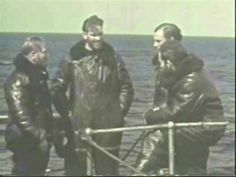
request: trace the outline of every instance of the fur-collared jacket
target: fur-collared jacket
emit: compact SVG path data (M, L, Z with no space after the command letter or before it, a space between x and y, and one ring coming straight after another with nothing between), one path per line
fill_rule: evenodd
M155 65L156 76L155 97L153 107L153 109L148 110L145 114L147 124L152 124L167 123L168 121L172 121L176 123L185 122L214 122L223 121L223 107L217 91L215 87L208 77L204 67L203 69L204 63L200 58L187 52L178 41L170 40L166 40L160 47L160 52L153 60L153 64ZM209 146L214 145L223 135L225 130L225 126L214 127L206 126L199 127L194 127L174 128L175 134L174 132L175 170L176 174L183 175L206 174L207 161L209 153ZM163 129L159 130L150 131L144 140L142 150L138 157L138 169L144 172L152 174L160 174L160 169L168 167L168 131Z
M103 41L103 47L97 51L89 51L85 49L85 42L82 40L71 48L69 58L62 61L59 67L59 69L52 83L52 93L55 107L63 118L69 118L71 121L73 131L89 127L94 128L111 128L123 126L124 121L124 117L130 108L134 92L130 77L123 61L119 55L115 53L112 47L107 43Z
M52 113L50 96L50 92L48 88L47 82L48 78L48 73L46 69L42 67L34 65L27 60L23 55L19 54L14 61L15 69L9 76L6 80L4 84L5 97L8 105L9 122L7 126L5 135L7 146L10 149L19 148L20 146L24 147L31 146L29 147L36 146L45 139L50 140L48 139L52 134Z
M203 68L204 64L201 59L193 54L188 54L183 49L171 54L174 56L166 56L175 59L171 62L174 64L175 70L172 74L167 75L164 77L159 76L165 72L160 69L160 65L156 65L156 71L157 75L156 80L156 97L154 101L154 109L150 110L146 113L146 119L148 124L165 123L169 121L178 122L211 122L224 121L223 112L223 107L218 93L212 82L209 78L205 69ZM207 146L215 144L223 134L225 130L225 127L210 127L206 126L204 127L195 127L178 129L177 134L180 138L189 142L205 144ZM165 58L165 52L163 56Z

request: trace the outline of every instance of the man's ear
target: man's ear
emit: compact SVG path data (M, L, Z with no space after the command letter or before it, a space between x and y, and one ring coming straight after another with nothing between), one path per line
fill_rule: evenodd
M86 40L87 40L88 36L87 37L87 33L84 32L82 35L83 39Z

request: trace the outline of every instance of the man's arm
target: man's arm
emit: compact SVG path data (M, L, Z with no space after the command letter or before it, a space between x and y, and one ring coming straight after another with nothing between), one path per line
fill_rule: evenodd
M8 106L14 120L24 135L28 136L34 143L36 141L37 143L41 141L45 138L46 133L45 130L38 128L34 127L32 123L32 115L33 117L31 110L30 110L28 101L29 97L27 90L25 90L25 85L29 82L28 77L26 77L22 74L18 74L10 76L12 77L8 79L4 85L5 96L7 101Z
M127 113L130 107L133 100L134 92L133 87L129 74L121 57L119 56L117 56L118 64L118 74L120 81L121 86L120 89L120 98L119 96L121 110L122 116L125 116Z
M55 147L56 153L57 153L59 157L64 157L64 138L67 137L68 132L71 131L70 125L69 112L69 101L66 95L67 90L69 85L70 79L68 72L69 72L68 61L63 59L59 65L59 66L58 70L54 79L52 80L50 88L53 102L55 108L60 115L59 117L54 117L53 126L53 142Z
M165 107L157 107L153 109L148 111L145 116L148 124L163 123L170 121L178 122L185 117L192 116L189 114L193 113L193 109L194 109L198 108L195 106L201 105L201 103L204 99L203 95L198 88L197 89L196 83L194 80L190 80L186 82L178 89L178 90L174 96L173 94L173 98L169 98L167 103Z
M70 77L69 79L68 72L68 61L63 59L59 66L59 68L54 79L52 80L51 85L51 89L50 87L53 103L56 109L62 117L68 117L69 115L69 103L68 99L66 95L66 92L68 88Z
M178 91L170 103L168 103L166 107L158 107L148 111L145 116L148 124L166 123L169 121L179 122L182 121L187 122L198 121L208 121L210 120L205 120L207 116L205 116L203 120L202 108L206 106L203 102L205 102L206 98L201 91L198 81L193 80L188 78L187 80ZM188 142L197 143L201 143L207 145L212 145L216 143L223 135L225 130L225 126L215 127L211 127L206 126L202 127L189 127L177 129L176 134L176 142L184 144L186 139ZM219 98L215 98L214 106L221 110L222 108ZM216 115L210 118L215 122L217 116L221 117L222 115ZM204 108L207 109L209 108Z

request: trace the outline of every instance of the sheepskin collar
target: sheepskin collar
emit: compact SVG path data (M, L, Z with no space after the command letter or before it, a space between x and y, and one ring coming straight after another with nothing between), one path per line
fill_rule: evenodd
M21 54L18 54L15 59L13 63L15 66L17 70L19 70L24 73L28 76L31 83L32 84L36 84L36 85L41 83L42 82L46 82L44 81L48 80L49 76L48 72L46 68L42 66L32 64L26 57Z
M70 56L72 60L79 60L83 58L84 57L91 55L95 55L99 56L97 58L102 60L105 66L106 65L112 67L114 67L116 63L115 62L114 55L115 53L113 49L108 43L104 42L102 43L103 47L101 49L94 51L88 51L85 47L85 41L83 40L81 40L73 46L70 50Z
M176 82L180 80L187 75L191 73L196 72L202 69L204 65L204 64L203 60L196 56L197 55L192 54L188 54L188 56L178 62L176 66L175 65L176 70L169 76L165 78L162 78L160 82L161 84L162 85L167 88L172 87L170 86L176 83ZM156 69L158 69L158 66L156 66Z

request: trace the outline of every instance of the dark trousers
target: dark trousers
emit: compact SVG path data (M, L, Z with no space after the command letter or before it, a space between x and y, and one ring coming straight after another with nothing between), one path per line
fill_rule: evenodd
M27 176L43 175L48 164L49 160L49 158L50 144L44 144L46 141L40 143L44 143L39 145L45 145L43 146L46 148L39 148L42 147L38 145L40 144L36 144L28 138L22 134L20 130L17 126L16 124L8 124L7 128L5 133L6 147L13 152L12 158L13 164L12 174L14 175Z
M141 171L150 175L158 175L160 169L168 168L168 139L162 135L161 131L156 131L149 134L145 139L143 143L142 152L138 155L137 168ZM199 144L192 144L187 142L184 144L175 143L175 173L179 175L205 175L207 167L207 161L209 153L209 147Z
M35 148L30 149L21 147L22 148L16 148L13 152L12 160L13 160L14 165L12 171L12 175L28 176L39 175L44 175L45 170L47 167L49 160L49 149L47 152L43 152L38 150Z
M77 149L77 153L75 150L75 146L71 143L67 144L66 148L65 157L65 171L66 175L81 176L85 176L87 172L86 153L86 148L88 147L85 142L81 142L82 145L78 148ZM115 175L119 175L119 166L118 162L112 159L105 154L99 150L92 148L91 147L92 153L92 159L94 163L95 167L95 171L96 175L103 175L107 176ZM119 146L121 142L121 138L122 134L120 133L114 133L112 134L103 134L97 135L93 138L97 144L103 147L109 151L111 153L117 157L119 157Z

